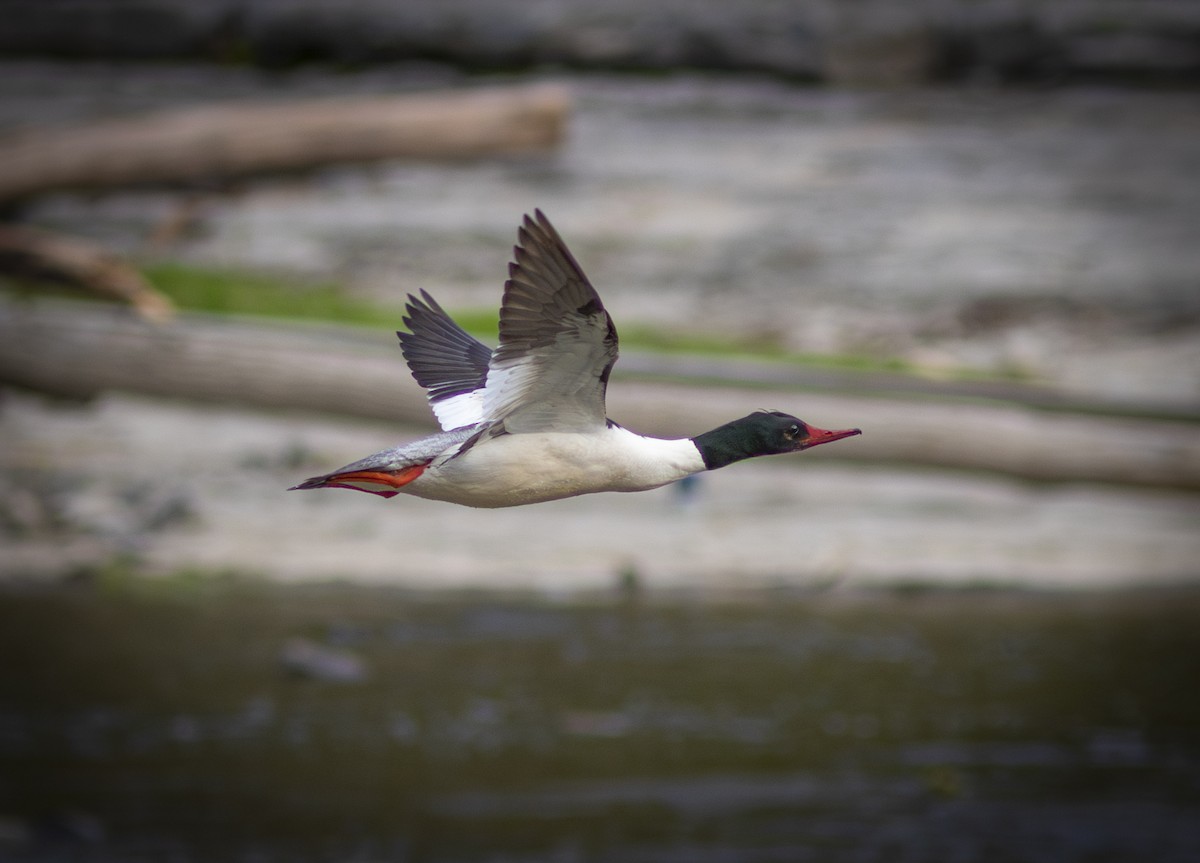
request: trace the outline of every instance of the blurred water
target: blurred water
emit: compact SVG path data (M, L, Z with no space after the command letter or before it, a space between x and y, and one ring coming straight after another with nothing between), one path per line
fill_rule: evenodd
M280 587L212 577L142 581L111 572L69 587L0 592L0 756L7 767L0 791L0 854L12 861L220 860L623 861L929 860L1186 861L1200 850L1194 811L1200 799L1200 705L1194 693L1197 597L1193 592L1055 596L988 592L764 597L730 604L599 594L584 602L422 596L352 586ZM297 675L291 656L298 637L313 651L355 657L364 675Z

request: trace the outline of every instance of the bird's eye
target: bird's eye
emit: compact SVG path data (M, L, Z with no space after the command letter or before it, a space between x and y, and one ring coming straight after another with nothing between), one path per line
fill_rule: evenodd
M800 430L799 426L795 424L792 424L785 433L785 436L789 439L793 439L799 436Z

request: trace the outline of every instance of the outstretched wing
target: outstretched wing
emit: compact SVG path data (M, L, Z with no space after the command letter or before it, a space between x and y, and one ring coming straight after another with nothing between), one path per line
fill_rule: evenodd
M618 337L611 319L598 296L556 230L539 209L533 219L526 215L518 236L500 313L499 346L491 355L483 396L483 418L503 421L505 431L512 433L540 431L588 431L606 424L605 395L610 371L618 356Z
M482 390L488 372L492 351L461 328L428 293L422 290L420 299L409 294L404 323L410 332L397 332L403 354L414 378L427 392L427 398L443 429L449 430L481 422L483 418L483 403Z

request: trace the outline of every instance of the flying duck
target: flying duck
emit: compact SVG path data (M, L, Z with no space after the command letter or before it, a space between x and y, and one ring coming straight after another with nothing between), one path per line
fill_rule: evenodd
M468 334L422 289L420 298L409 294L404 323L409 332L398 332L402 352L416 381L422 386L443 431L375 454L292 487L296 489L347 488L389 497L402 493L474 507L503 507L536 503L596 492L647 490L751 457L794 452L862 433L859 429L823 431L781 411L758 411L692 438L662 439L635 434L606 417L606 385L619 352L616 328L593 287L549 220L538 209L520 227L499 314L499 346L493 351Z

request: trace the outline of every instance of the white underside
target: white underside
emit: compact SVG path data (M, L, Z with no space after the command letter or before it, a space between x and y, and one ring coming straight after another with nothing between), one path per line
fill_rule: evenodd
M422 475L401 490L416 496L476 507L492 508L528 504L602 491L639 491L655 488L705 469L700 453L690 439L666 440L641 436L613 426L591 434L571 433L531 433L503 435L482 441L457 458L435 461Z

